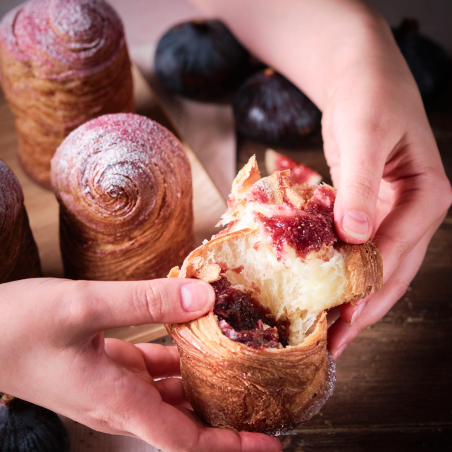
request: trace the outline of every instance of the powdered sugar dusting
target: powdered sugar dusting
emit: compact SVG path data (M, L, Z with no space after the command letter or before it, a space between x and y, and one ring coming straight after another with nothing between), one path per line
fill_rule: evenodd
M74 77L84 77L100 71L109 65L124 47L125 43L122 23L115 11L104 0L31 0L9 12L0 23L0 39L15 59L29 63L37 77L63 80Z
M160 222L171 213L175 206L186 193L185 182L179 179L176 166L182 167L187 164L185 155L178 141L164 128L150 119L134 114L114 114L99 117L84 124L70 134L58 149L52 161L52 184L60 201L77 220L92 228L107 234L113 233L117 235L139 229L139 224L152 218ZM163 203L165 208L161 209Z
M140 280L166 276L171 268L182 263L183 259L192 248L193 232L192 191L190 165L179 141L164 127L147 118L134 114L122 113L101 116L84 124L69 134L57 150L51 164L51 179L53 188L60 205L60 241L66 277L77 279L120 280Z

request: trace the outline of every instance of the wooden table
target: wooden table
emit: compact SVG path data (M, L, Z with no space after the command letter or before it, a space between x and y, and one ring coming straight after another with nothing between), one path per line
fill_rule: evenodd
M320 414L290 434L281 437L285 452L307 452L314 451L331 452L448 451L452 448L452 217L450 213L435 235L430 245L424 262L410 289L381 321L363 331L347 348L337 363L337 382L334 394ZM71 432L72 452L100 451L117 452L153 452L157 449L138 440L109 436L92 431L69 420L65 420ZM448 176L452 179L452 87L447 96L427 111L442 155ZM321 173L328 183L328 169L323 155L321 136L317 134L307 140L304 149L276 149L302 161ZM237 158L240 166L255 152L261 162L266 146L239 137ZM0 102L0 147L11 146L15 136L2 132L12 127L12 119L1 97ZM58 274L58 268L46 268L44 272ZM43 236L40 240L52 240Z

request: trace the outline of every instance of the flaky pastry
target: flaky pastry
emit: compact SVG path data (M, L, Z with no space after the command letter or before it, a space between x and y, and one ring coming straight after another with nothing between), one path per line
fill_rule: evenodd
M289 171L277 172L262 180L253 156L234 181L226 212L219 223L228 227L188 255L181 269L173 268L168 277L199 278L211 284L217 294L213 311L201 318L187 323L167 325L168 332L178 347L181 357L181 369L187 398L201 418L213 426L266 433L277 435L291 430L317 413L332 393L335 376L335 366L327 347L326 310L343 303L359 300L382 286L382 260L377 248L371 241L361 245L349 245L339 240L334 229L333 212L336 190L328 185L292 185Z
M50 189L50 161L56 149L68 133L87 121L103 114L134 111L132 76L122 23L115 11L103 0L31 0L20 5L5 15L0 24L0 57L1 83L10 107L16 115L16 127L19 139L19 159L26 172L34 181Z
M182 262L184 257L193 247L192 185L190 164L181 144L166 128L145 117L134 114L114 114L99 117L84 124L70 134L59 147L51 163L52 186L60 206L60 244L66 277L74 279L107 280L142 280L166 276L171 267Z

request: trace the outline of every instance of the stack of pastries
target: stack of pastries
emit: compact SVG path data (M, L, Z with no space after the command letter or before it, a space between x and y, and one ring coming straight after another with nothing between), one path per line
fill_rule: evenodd
M21 187L16 177L9 167L0 159L0 276L0 283L8 282L21 279L37 277L41 276L41 270L38 250L30 229L27 213L24 206L24 199Z
M105 280L140 280L166 276L172 267L182 262L184 257L193 249L192 185L190 164L180 143L167 129L152 120L136 114L114 114L99 117L88 122L69 134L58 149L52 161L51 179L53 189L60 205L60 240L65 276L74 279Z
M134 111L133 90L130 63L122 23L115 11L104 0L30 0L9 12L2 20L0 26L0 57L1 83L9 104L16 116L16 127L19 139L19 159L26 173L35 181L46 188L50 188L50 161L57 147L70 132L86 121L103 114Z
M271 177L261 178L254 156L234 180L228 208L220 223L227 228L187 256L181 269L173 268L168 277L197 278L212 284L216 295L213 311L201 318L187 323L167 325L168 332L178 347L181 357L181 369L186 395L196 412L211 426L266 433L276 435L289 431L318 412L332 393L335 376L334 362L327 350L327 310L342 303L357 301L382 287L382 259L375 245L370 241L361 245L350 245L340 241L334 228L335 189L327 185L292 184L289 170L275 172Z

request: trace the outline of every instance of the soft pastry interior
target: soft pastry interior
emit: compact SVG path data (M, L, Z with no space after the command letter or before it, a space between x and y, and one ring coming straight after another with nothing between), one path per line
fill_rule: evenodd
M220 223L227 227L189 257L186 262L187 277L198 277L213 284L222 277L232 284L231 288L246 293L270 311L275 320L288 320L290 324L288 339L289 346L299 345L312 330L323 311L343 303L357 300L364 297L381 286L381 258L375 246L371 242L361 245L349 245L340 241L335 233L333 216L335 189L327 185L292 185L287 171L275 172L272 176L261 179L254 156L235 179L227 210Z

